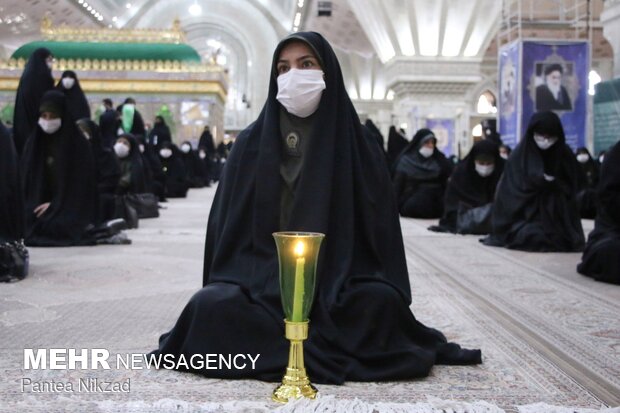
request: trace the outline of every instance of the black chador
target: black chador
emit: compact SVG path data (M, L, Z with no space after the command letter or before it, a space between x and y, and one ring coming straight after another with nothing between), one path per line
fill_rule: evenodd
M103 222L114 218L114 199L121 173L118 160L113 150L105 146L101 138L100 130L96 123L89 119L81 119L77 123L85 138L89 141L95 163L95 169L97 185L98 203L99 204L97 222Z
M186 179L189 183L191 188L201 188L205 186L208 181L208 178L206 168L206 164L201 160L197 151L193 149L189 141L186 141L181 144L180 155L185 167L186 173Z
M576 201L576 195L580 189L579 166L571 149L566 145L564 131L558 116L552 112L541 112L533 115L525 135L510 156L506 163L503 176L500 180L494 204L492 221L493 229L491 235L484 240L487 245L500 246L513 249L544 252L548 251L569 252L582 251L585 241Z
M64 95L57 90L47 91L41 100L40 113L50 112L60 116L61 123L60 128L52 132L44 132L41 126L36 126L26 144L21 160L21 171L25 196L26 236L26 244L36 246L58 246L95 244L87 235L85 231L95 223L97 207L97 182L92 149L68 113ZM42 205L49 205L44 212L40 213ZM34 210L39 211L38 217Z
M51 52L45 48L39 48L34 51L25 67L19 83L16 95L13 123L13 137L18 154L22 154L24 145L36 127L39 114L39 108L40 100L45 92L54 88L54 80L50 69L51 62L48 62L52 56Z
M8 130L0 120L0 244L6 242L18 241L24 238L24 218L23 199L20 179L19 178L19 167L17 155L12 138Z
M398 207L401 215L406 217L427 218L440 218L443 213L443 199L448 179L452 171L453 165L436 146L425 155L421 154L421 149L424 144L431 140L436 144L437 140L432 131L428 129L420 129L414 136L412 140L405 148L397 160L394 175L394 186L398 202Z
M89 104L79 82L76 73L72 71L66 71L62 73L61 78L56 87L59 90L64 93L66 100L67 108L71 117L76 121L85 118L90 119L91 115Z
M161 144L159 151L159 157L164 175L165 175L165 193L166 197L175 198L186 198L189 187L189 183L187 179L187 173L182 159L180 150L173 144L169 142L165 142Z
M581 262L577 268L578 272L600 281L616 284L620 284L620 142L614 145L606 154L602 166L600 180L597 192L599 203L594 230L589 234L587 243Z
M469 154L455 168L448 182L444 199L444 213L437 226L428 228L434 231L443 232L484 234L489 232L490 214L497 184L502 174L504 167L504 161L500 156L497 144L489 140L482 140L474 144Z
M366 133L347 94L336 55L326 40L318 32L294 33L279 43L274 55L268 98L257 120L238 136L226 165L212 206L207 229L204 266L204 287L192 297L172 331L162 336L157 353L189 356L204 353L240 354L260 354L254 369L198 371L206 376L228 378L253 378L272 381L281 380L287 363L289 344L285 337L278 276L278 260L272 233L279 230L316 231L326 234L318 267L316 296L310 316L310 336L304 344L306 365L313 382L342 384L345 380L366 381L409 379L428 375L434 364L474 364L482 362L480 351L463 349L447 341L442 332L423 326L410 311L411 293L398 214L385 162L374 137ZM294 42L298 42L320 61L325 86L316 111L309 115L316 128L299 121L294 114L281 120L282 107L276 98L278 92L276 67L281 51ZM291 189L291 202L282 202L283 191ZM288 208L288 219L283 222L281 208Z
M581 177L583 181L583 187L577 195L577 201L580 212L582 218L594 219L596 215L596 190L599 180L600 166L592 157L588 149L584 147L579 147L576 152L576 157L579 163L582 172Z
M172 139L170 130L163 117L161 116L156 116L155 121L153 128L148 135L148 143L156 148L160 148L165 143L171 143Z
M116 193L120 195L131 194L140 194L147 192L147 177L145 171L142 153L141 153L138 140L132 134L123 134L118 137L114 147L120 167L121 175Z
M398 158L401 153L407 146L409 142L396 128L395 126L390 126L389 131L388 137L387 150L386 154L389 168L392 174L396 166L396 162Z
M385 153L384 144L384 140L383 136L378 128L371 119L367 119L365 123L364 122L365 127L369 130L372 135L376 139L378 144L383 152Z

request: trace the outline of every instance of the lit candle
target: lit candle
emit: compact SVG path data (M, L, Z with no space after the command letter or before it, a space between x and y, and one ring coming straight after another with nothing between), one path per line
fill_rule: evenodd
M294 322L299 322L303 321L303 307L304 285L304 271L305 259L304 254L305 246L302 241L298 241L294 248L294 252L297 257L296 261L295 278L293 303L292 320Z

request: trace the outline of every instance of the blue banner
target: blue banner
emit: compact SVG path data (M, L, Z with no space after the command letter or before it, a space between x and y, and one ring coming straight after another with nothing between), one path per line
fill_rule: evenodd
M447 157L452 155L454 153L455 123L454 119L426 119L426 127L432 130L437 139L437 148L444 153Z
M520 139L518 115L519 111L519 104L518 99L520 92L520 86L519 76L520 72L519 47L520 43L516 42L504 46L500 49L499 56L499 66L498 70L499 74L499 133L504 144L514 148Z
M586 145L587 121L587 99L589 60L588 42L544 42L524 41L522 45L522 103L521 134L525 133L530 119L535 112L551 110L558 114L563 124L567 144L573 149Z

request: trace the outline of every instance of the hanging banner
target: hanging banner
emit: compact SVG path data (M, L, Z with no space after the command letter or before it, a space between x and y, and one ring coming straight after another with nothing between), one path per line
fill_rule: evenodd
M519 104L518 99L520 91L519 69L520 67L519 50L520 42L513 42L502 47L499 52L499 66L498 70L499 76L499 127L498 131L504 144L514 148L520 139L519 128Z
M594 154L598 155L602 151L608 149L620 140L620 79L615 79L598 83L595 87L595 91L593 108L594 130Z
M560 117L565 132L567 144L574 150L586 145L587 121L587 98L589 63L589 48L587 42L553 42L523 41L521 50L522 90L521 97L522 101L521 134L525 132L530 119L534 113L544 111L553 111Z
M426 127L432 130L437 139L437 148L444 153L447 158L455 153L453 146L454 146L455 132L455 123L454 119L426 119Z

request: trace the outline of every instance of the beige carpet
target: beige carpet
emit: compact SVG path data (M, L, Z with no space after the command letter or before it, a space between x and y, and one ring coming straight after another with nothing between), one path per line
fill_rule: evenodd
M404 412L473 412L519 411L523 413L580 411L620 405L620 287L597 283L577 274L574 269L580 254L530 254L481 246L476 238L432 233L425 229L432 221L402 220L413 294L412 309L420 321L440 329L453 341L483 350L484 364L476 367L437 366L426 380L380 383L348 383L343 386L319 386L321 402L286 407L287 411ZM159 219L141 221L139 229L128 232L133 245L48 249L31 249L31 277L19 283L0 286L0 411L15 412L234 412L265 412L278 408L268 400L274 384L251 381L219 381L165 370L23 370L23 348L105 348L114 354L140 353L154 349L159 335L170 328L190 296L201 286L205 226L214 189L191 190L188 199L170 201ZM130 379L131 390L126 394L22 392L22 380L75 382L88 378L116 381ZM552 409L550 405L577 408L573 410Z

